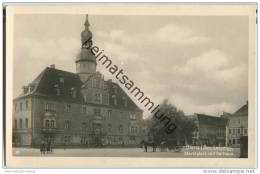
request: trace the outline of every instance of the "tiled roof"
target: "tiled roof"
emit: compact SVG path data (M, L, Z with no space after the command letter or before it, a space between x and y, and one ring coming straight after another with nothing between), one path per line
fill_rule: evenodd
M36 87L30 95L44 96L52 98L56 100L67 102L78 103L84 103L84 99L80 91L82 84L82 83L78 75L74 73L47 67L37 76L35 80L33 80L31 84L32 84ZM111 81L106 81L108 88L109 93L110 107L121 109L132 110L137 110L141 111L141 110L128 96L121 88L119 85ZM116 95L117 97L117 105L113 105L112 99L112 95ZM73 88L77 91L76 96L74 99L71 95L71 89ZM113 88L116 86L118 90L117 94L113 94ZM124 106L123 102L123 98L124 96L127 100L127 106ZM60 94L61 95L57 96L57 86L58 86L60 90ZM17 99L24 96L25 95L20 95L20 96L15 99ZM93 105L99 105L97 104L90 104Z
M227 119L219 117L213 116L202 114L196 114L198 121L200 124L215 125L221 126L225 126Z
M234 114L235 115L248 115L248 104L245 104L245 105L238 109Z

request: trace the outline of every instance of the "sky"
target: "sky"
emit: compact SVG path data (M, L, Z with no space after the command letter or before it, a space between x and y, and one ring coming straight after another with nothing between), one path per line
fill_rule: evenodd
M244 16L161 16L89 15L90 29L92 31L94 44L103 49L105 54L139 87L151 100L158 104L167 99L187 114L201 113L218 116L224 112L234 112L247 102L248 94L248 17ZM15 16L14 37L14 98L22 92L22 86L31 82L44 68L53 64L59 69L72 72L76 72L75 59L81 47L80 34L84 27L85 15L51 14L27 14ZM114 82L119 82L99 63L97 69L108 79L112 78ZM130 96L146 113L146 109L134 97Z

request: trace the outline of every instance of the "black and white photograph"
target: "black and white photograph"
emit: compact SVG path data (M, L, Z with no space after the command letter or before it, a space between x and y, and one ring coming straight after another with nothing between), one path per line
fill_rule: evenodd
M196 166L196 159L219 160L232 160L228 163L224 162L217 165L224 166L237 159L250 161L252 167L255 163L256 133L255 121L256 117L256 79L255 30L256 26L254 17L256 5L238 6L239 12L231 6L222 8L211 6L212 10L198 11L194 5L195 13L187 14L175 6L181 13L165 13L162 7L153 13L154 7L147 8L147 13L141 13L132 6L112 6L122 12L125 7L130 9L124 13L116 13L111 8L92 5L78 12L62 13L57 5L58 12L44 12L44 6L37 12L19 12L19 7L7 10L7 18L10 10L12 31L6 41L10 41L12 54L7 54L7 62L12 60L7 67L11 79L6 79L12 88L7 88L11 95L7 95L8 105L8 123L9 149L11 158L31 157L38 160L43 159L45 164L54 157L63 157L67 160L71 157L98 158L108 157L112 159L121 158L135 161L139 159L183 160L187 159ZM145 9L141 4L136 6ZM235 10L234 14L227 12ZM230 166L240 167L235 164Z

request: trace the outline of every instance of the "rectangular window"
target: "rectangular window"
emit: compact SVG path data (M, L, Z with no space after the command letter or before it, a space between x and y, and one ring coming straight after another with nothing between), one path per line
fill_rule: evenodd
M55 128L55 121L53 120L51 120L50 128L51 126L51 128Z
M28 118L26 118L25 121L25 128L28 128L28 124L29 124Z
M67 136L64 136L64 143L67 144Z
M123 102L123 104L126 108L127 106L127 98L125 97L122 98Z
M117 99L115 95L112 95L113 104L116 105L117 105Z
M77 96L77 92L75 88L71 88L71 96L72 98L76 98Z
M55 104L53 103L46 103L45 106L45 111L51 111L51 112L55 111Z
M93 79L92 82L93 89L94 88L98 87L97 86L96 79Z
M20 127L22 130L23 125L22 127L23 124L23 120L21 119L20 119Z
M233 133L232 132L232 129L229 129L229 134Z
M240 139L237 139L237 144L240 144Z
M113 110L109 110L108 109L107 114L108 119L111 119L112 111Z
M101 114L101 109L97 108L95 108L94 111L94 115L96 115L100 116Z
M59 78L60 83L64 83L64 78L62 77Z
M114 94L117 94L118 90L117 91L117 86L113 86L114 92Z
M119 132L122 133L123 133L123 126L121 124L119 127Z
M56 91L57 96L60 96L61 95L61 91L60 88L57 88Z
M17 129L17 120L15 118L15 129Z
M94 102L100 104L102 103L102 94L98 93L97 93L95 94L94 95Z
M106 92L107 88L107 84L104 83L103 86L103 88Z
M240 134L240 129L238 128L237 132L238 130L238 134Z
M26 100L26 109L28 109L28 104L29 106L28 101L28 100Z
M68 104L67 103L65 111L68 112L72 111L71 110L71 106L72 105Z
M68 144L71 144L71 136L68 136Z
M83 95L85 96L83 97L84 99L85 104L87 101L87 96Z
M108 124L108 132L112 132L112 124Z
M50 126L50 121L49 120L45 120L45 128L49 128Z
M65 120L65 129L69 129L71 126L71 121L69 120Z
M245 128L244 131L245 134L247 134L247 128Z
M20 103L20 111L22 111L23 107L23 103L21 101Z
M235 133L236 129L233 129L233 135L235 135Z
M233 144L236 144L235 139L233 139Z
M87 107L88 106L84 105L82 107L82 113L87 113Z
M136 120L136 115L134 114L130 114L130 120Z

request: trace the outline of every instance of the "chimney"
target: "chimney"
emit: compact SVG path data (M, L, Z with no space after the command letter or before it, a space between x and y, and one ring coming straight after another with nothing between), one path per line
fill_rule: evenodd
M50 68L55 69L55 64L51 64L50 67Z

